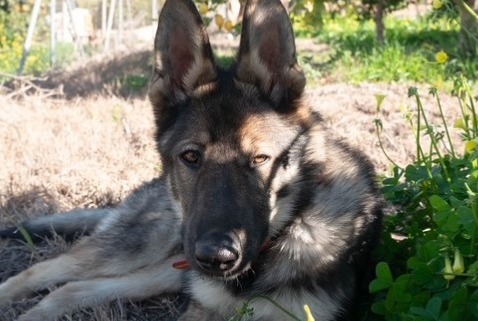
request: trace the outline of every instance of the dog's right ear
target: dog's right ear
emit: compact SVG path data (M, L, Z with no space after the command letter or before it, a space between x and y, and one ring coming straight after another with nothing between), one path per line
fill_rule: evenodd
M166 105L173 103L179 103L205 90L213 84L217 77L212 50L209 41L205 28L199 13L192 0L166 0L160 15L155 40L155 47L154 68L150 86L149 97L157 113L161 114Z

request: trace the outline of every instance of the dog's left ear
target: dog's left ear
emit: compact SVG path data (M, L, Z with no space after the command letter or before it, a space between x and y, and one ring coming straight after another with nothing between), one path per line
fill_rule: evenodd
M241 82L251 84L258 87L263 93L267 95L276 106L291 106L290 101L299 97L303 92L306 82L305 77L297 62L294 36L290 20L285 9L279 0L248 0L244 12L243 24L239 52L237 62L236 79Z

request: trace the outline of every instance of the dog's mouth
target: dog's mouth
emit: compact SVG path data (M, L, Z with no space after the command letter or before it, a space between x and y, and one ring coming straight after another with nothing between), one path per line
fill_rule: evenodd
M209 271L202 269L196 269L206 277L223 281L228 281L237 279L243 275L249 272L251 268L251 264L246 264L246 266L242 268L229 271L221 273ZM185 259L180 259L172 263L173 268L180 270L188 270L194 268L187 259L183 258Z
M218 278L222 280L226 280L235 279L249 271L251 267L250 262L244 265L246 266L236 268L219 273L207 270L202 268L198 269L202 274L205 274L210 277ZM179 270L187 270L195 267L193 265L187 258L181 258L172 263L172 267ZM258 255L262 255L270 249L271 245L271 241L266 241L262 246Z

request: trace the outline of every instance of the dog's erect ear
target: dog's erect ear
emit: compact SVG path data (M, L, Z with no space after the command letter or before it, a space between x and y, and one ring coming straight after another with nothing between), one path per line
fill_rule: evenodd
M254 85L268 95L274 103L279 104L284 100L294 99L301 95L305 86L305 77L297 63L294 35L289 17L285 9L279 0L248 0L244 12L242 32L237 65L236 77L238 81Z
M155 39L155 56L154 67L150 90L150 99L156 107L164 100L179 102L190 96L194 95L215 81L216 75L213 54L203 22L197 9L191 0L167 0L164 5L159 17L158 27Z

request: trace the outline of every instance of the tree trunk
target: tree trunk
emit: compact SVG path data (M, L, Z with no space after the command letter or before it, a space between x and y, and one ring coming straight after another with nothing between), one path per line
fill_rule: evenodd
M463 5L461 1L455 0L455 2L459 8L460 18L460 24L461 28L460 33L460 53L465 56L469 56L474 57L478 54L477 50L478 42L478 21ZM468 6L470 8L478 15L478 0L463 0Z
M376 30L376 38L379 45L383 45L385 42L385 34L384 13L384 0L378 0L376 8L374 20L375 20Z

